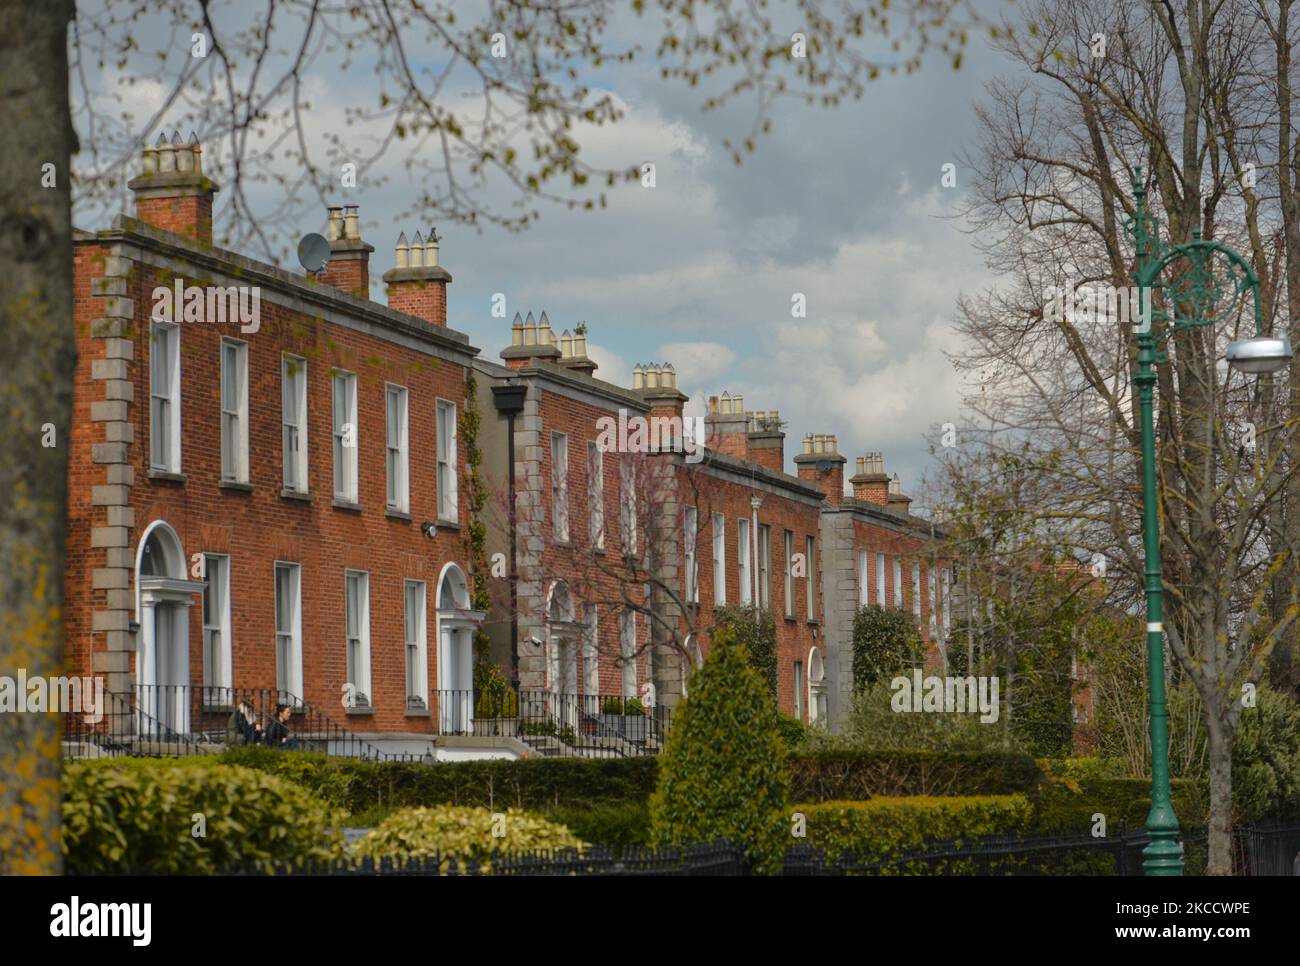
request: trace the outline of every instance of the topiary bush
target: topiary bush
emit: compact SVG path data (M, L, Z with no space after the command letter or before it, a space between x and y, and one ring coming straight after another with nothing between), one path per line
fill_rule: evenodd
M460 864L475 862L485 871L490 871L493 853L542 850L579 849L585 844L565 827L534 814L514 809L497 814L485 808L443 805L431 807L409 807L395 812L354 844L353 851L358 858L395 859L441 858L440 867L445 872L453 860Z
M252 868L268 872L273 864L306 860L330 860L344 857L343 814L287 780L261 771L204 760L131 759L106 761L73 761L63 766L63 846L69 872L77 874L208 874Z
M708 658L692 679L689 697L678 707L659 766L659 781L650 803L652 841L659 845L683 845L728 839L745 850L756 874L780 873L787 839L787 778L778 711L762 677L750 666L745 648L736 641L729 627L720 628L714 633Z

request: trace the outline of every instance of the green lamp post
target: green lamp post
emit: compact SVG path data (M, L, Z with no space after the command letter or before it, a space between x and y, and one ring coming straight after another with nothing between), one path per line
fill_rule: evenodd
M1147 876L1177 876L1183 873L1183 854L1178 823L1171 800L1163 638L1160 527L1155 450L1153 405L1157 363L1168 360L1158 343L1180 331L1216 323L1216 305L1248 296L1253 299L1255 337L1234 341L1227 348L1227 362L1244 373L1274 372L1286 366L1292 355L1289 339L1263 336L1258 276L1241 255L1219 242L1202 240L1197 229L1190 243L1163 246L1153 219L1145 210L1146 189L1139 169L1135 169L1133 183L1137 212L1125 225L1135 244L1139 307L1137 376L1143 472L1143 520L1147 614L1148 679L1152 772L1151 807L1146 824L1151 840L1144 852L1144 869ZM1177 260L1188 263L1173 282L1160 282L1161 274ZM1152 291L1158 287L1167 289L1166 309L1156 312L1152 304ZM1214 272L1216 256L1224 263L1219 275ZM1153 317L1163 323L1158 334L1152 325Z

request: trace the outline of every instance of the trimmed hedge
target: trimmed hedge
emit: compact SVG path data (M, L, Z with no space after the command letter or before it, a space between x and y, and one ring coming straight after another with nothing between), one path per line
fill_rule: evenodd
M225 752L218 760L263 770L301 784L324 800L354 815L380 808L444 804L478 806L500 810L508 807L537 810L549 807L623 803L645 803L654 789L658 762L652 757L616 759L545 759L441 762L431 766L417 762L376 762L259 748L243 748Z
M606 803L587 808L561 806L543 809L541 813L547 819L567 827L579 838L590 844L606 846L649 846L651 841L649 808L647 803Z
M1105 815L1107 835L1118 834L1122 826L1131 829L1144 827L1151 804L1149 778L1092 778L1075 781L1059 779L1046 781L1034 795L1036 828L1044 832L1083 832L1092 829L1094 813ZM1196 782L1184 779L1172 779L1171 786L1174 810L1183 829L1205 826L1208 816L1204 791Z
M333 860L345 856L342 833L344 815L295 785L276 776L248 768L218 763L209 758L176 760L130 759L68 762L63 769L63 848L71 874L209 874L231 868L268 868L274 863L306 859Z
M794 806L791 811L804 814L806 821L806 843L818 847L832 860L846 854L863 854L882 859L924 849L938 841L960 842L984 836L1026 834L1032 830L1033 808L1025 795L1002 796L930 797L923 796L874 798L868 801L838 801Z
M1042 768L1029 755L1007 752L948 753L932 751L829 751L792 756L789 760L792 799L796 801L819 802L868 799L877 796L911 796L1002 795L1033 791L1045 777Z

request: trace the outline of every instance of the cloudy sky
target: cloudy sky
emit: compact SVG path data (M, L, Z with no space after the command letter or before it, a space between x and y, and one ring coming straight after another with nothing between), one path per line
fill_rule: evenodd
M940 187L942 168L976 137L972 105L988 79L1008 65L976 38L958 73L938 58L917 74L874 80L863 98L828 111L784 103L773 111L773 132L739 168L721 142L740 115L702 112L700 92L660 79L653 57L595 79L618 99L627 114L618 124L582 132L583 156L614 167L653 160L657 185L622 184L611 190L606 210L573 212L543 204L541 222L523 234L440 225L442 262L456 278L449 292L449 321L493 360L509 341L509 320L490 316L493 293L505 293L510 313L546 310L557 333L586 320L590 350L603 377L628 386L636 362L672 362L697 414L710 393L743 393L748 409L779 410L787 425L787 470L805 432L834 433L847 457L878 449L909 491L930 463L928 436L943 422L961 423L960 386L945 353L960 350L950 325L956 297L990 282L962 222L948 216L959 207L964 180L959 166L956 188ZM364 237L373 244L372 278L391 267L396 234L428 227L398 219L415 187L398 151L371 171L373 178L335 201L360 204ZM365 69L345 73L319 69L311 74L313 113L305 126L309 138L339 125L347 104L374 104L378 86L368 88ZM90 86L143 119L162 113L165 84L142 81L125 86L109 67ZM140 29L141 50L188 44L188 33L157 24ZM325 213L315 203L293 216L295 234L324 230ZM73 221L81 228L105 225L105 213L81 205ZM807 297L806 319L790 315L794 292ZM272 208L277 198L252 190L252 203ZM384 299L378 281L371 297Z

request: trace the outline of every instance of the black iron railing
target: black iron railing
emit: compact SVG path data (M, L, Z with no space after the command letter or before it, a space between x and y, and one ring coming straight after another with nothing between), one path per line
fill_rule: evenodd
M476 695L468 691L437 691L436 724L441 735L471 735L515 738L541 755L572 757L631 757L656 754L661 751L671 720L671 708L664 706L645 707L638 699L614 695L560 693L544 690L528 689Z

